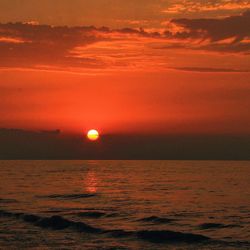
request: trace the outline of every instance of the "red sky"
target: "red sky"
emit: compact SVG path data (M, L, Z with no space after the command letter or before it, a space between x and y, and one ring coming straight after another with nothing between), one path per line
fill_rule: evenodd
M77 133L94 127L104 133L131 133L135 132L146 133L226 133L249 134L250 130L250 76L249 54L250 50L250 1L242 0L199 1L155 0L136 1L94 0L90 1L78 0L42 1L22 0L0 0L0 127L35 129L60 129Z

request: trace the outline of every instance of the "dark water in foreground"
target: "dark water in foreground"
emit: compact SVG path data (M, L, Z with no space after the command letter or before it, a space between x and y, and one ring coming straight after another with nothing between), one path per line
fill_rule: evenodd
M0 161L0 249L250 249L250 162L210 161Z

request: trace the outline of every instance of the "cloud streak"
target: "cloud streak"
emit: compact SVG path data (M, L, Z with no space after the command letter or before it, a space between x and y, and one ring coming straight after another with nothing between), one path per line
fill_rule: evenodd
M235 38L233 42L241 41L245 38L250 37L250 11L248 11L238 16L233 16L222 19L175 19L171 21L171 22L188 30L187 32L178 33L177 36L185 38L189 36L192 37L197 37L208 38L212 41L219 41L230 38Z
M250 11L246 11L241 15L235 16L231 16L226 18L220 19L173 19L170 23L178 27L181 31L175 33L174 37L180 39L186 40L187 39L200 39L201 42L198 47L195 48L212 51L225 52L234 52L236 53L241 52L249 54L250 50L250 39L249 41L250 33ZM170 32L169 35L171 37L174 35Z
M102 69L117 70L137 70L149 68L153 69L167 69L188 70L205 72L209 69L214 72L239 72L243 70L225 67L198 67L199 64L180 65L177 59L177 65L171 65L171 58L175 54L177 57L181 53L191 54L204 53L199 51L222 53L231 53L245 55L247 56L250 52L250 10L240 15L219 19L172 19L164 29L154 30L145 30L141 28L132 28L112 29L105 27L97 28L93 26L83 27L75 27L42 25L31 23L14 23L0 24L0 52L1 56L0 67L16 67L46 69L50 68L59 69L66 68L77 71L85 69L92 70Z
M222 73L234 72L237 73L245 73L250 72L250 70L241 70L235 69L219 68L210 68L194 67L180 67L178 68L174 68L174 69L183 71L198 72L206 72L215 73L213 72Z
M163 10L163 13L172 14L181 14L203 12L213 12L217 13L223 11L231 12L234 11L240 11L248 9L250 9L250 1L248 0L231 0L209 1L198 1L189 0L185 1L178 1L170 5L170 6Z

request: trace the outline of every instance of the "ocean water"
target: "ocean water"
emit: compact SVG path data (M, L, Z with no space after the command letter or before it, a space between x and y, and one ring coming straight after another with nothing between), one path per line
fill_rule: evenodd
M0 161L0 249L123 249L234 249L250 249L250 162L237 161Z

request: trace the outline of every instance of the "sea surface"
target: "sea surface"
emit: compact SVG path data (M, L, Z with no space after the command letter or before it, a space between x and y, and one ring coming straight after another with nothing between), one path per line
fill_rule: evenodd
M148 250L163 249L250 249L250 161L124 161L0 161L0 249L89 249L93 250L136 249Z

